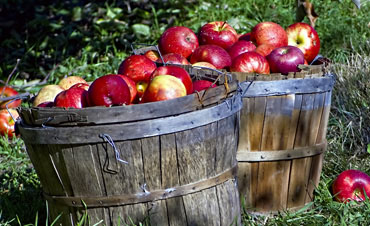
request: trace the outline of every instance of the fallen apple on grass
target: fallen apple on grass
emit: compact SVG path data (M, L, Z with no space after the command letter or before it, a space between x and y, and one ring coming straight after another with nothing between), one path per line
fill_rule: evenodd
M14 129L15 121L13 120L13 116L16 121L18 117L19 119L19 115L18 112L14 109L9 109L9 111L6 109L1 109L0 112L0 135L2 136L6 136L11 139L11 138L15 137L15 127Z
M4 98L7 97L11 97L15 96L19 94L16 90L11 87L7 86L2 86L4 87L0 87L0 94L2 94L0 97ZM21 101L19 98L18 100L14 100L2 101L0 103L0 109L5 109L7 105L8 108L15 108L21 105Z
M350 169L344 171L337 176L332 185L332 190L335 200L342 202L347 202L353 200L359 202L365 201L365 192L367 197L370 197L370 176L367 174L359 170Z

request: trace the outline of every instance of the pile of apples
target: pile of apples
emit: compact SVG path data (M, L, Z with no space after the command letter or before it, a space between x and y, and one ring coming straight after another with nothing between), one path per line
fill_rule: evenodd
M6 136L10 139L14 137L15 135L15 127L14 129L15 122L19 117L19 116L18 112L14 109L19 106L20 106L22 101L19 99L13 99L15 100L1 101L0 102L0 135L2 136ZM13 88L9 86L2 86L4 87L0 87L0 91L1 95L2 98L11 97L16 97L19 93Z
M307 64L313 61L318 54L320 49L320 40L316 31L308 24L299 22L292 24L285 29L277 23L271 22L262 22L257 24L250 32L243 34L238 34L233 27L226 22L222 21L215 21L204 24L197 34L187 27L179 26L172 27L166 30L161 36L158 42L158 47L164 61L168 63L187 64L198 65L220 69L225 69L232 72L240 72L264 74L275 73L279 73L286 74L290 72L298 72L298 64ZM159 57L157 51L148 51L145 55L158 62L163 61Z
M316 31L309 25L305 23L296 23L289 26L285 29L275 22L260 22L247 34L238 34L227 22L217 21L204 24L196 35L189 27L179 26L171 27L164 31L158 41L159 52L155 50L149 50L141 55L132 55L123 60L115 74L109 74L99 77L90 84L79 77L74 76L66 77L57 85L50 85L41 89L34 102L34 106L41 107L64 107L83 108L91 106L116 106L145 103L171 99L188 95L215 85L209 80L192 81L188 72L176 64L199 66L216 69L223 69L233 72L252 72L260 74L280 73L285 74L298 71L298 64L309 64L319 52L320 46L320 41ZM161 67L159 63L167 63Z

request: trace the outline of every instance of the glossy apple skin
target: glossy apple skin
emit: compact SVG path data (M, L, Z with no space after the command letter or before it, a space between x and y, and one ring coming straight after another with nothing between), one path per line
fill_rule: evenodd
M185 87L187 92L187 94L189 94L193 93L193 83L191 78L188 72L184 69L180 67L176 66L169 65L167 66L162 66L157 68L152 74L151 79L152 79L157 76L162 75L171 75L181 80Z
M251 41L251 32L249 32L247 33L238 35L238 40Z
M89 85L85 83L77 83L68 89L61 92L55 97L54 104L55 107L76 108L83 108L88 106L87 94L86 87L89 87Z
M208 62L215 66L218 69L224 69L228 68L231 64L231 58L228 52L224 49L216 45L200 45L194 52L191 56L190 61L191 65L197 62Z
M227 51L229 54L232 60L233 60L238 56L243 53L248 52L254 51L256 48L256 46L250 41L246 41L242 40L236 42L231 46L227 49Z
M231 73L232 72L243 72L250 73L269 74L270 72L270 68L268 63L265 57L255 52L247 52L240 55L234 59L233 63L230 68Z
M10 97L18 95L18 92L14 89L12 87L6 86L5 87L3 86L1 87L0 85L0 95L1 93L3 94L2 97ZM13 100L5 101L1 101L0 104L0 109L4 109L6 108L6 104L12 101L12 103L8 104L8 108L15 108L21 105L21 99L17 100L11 101Z
M275 47L269 44L262 44L256 47L258 48L255 49L255 53L256 52L260 54L265 57L271 53L275 48Z
M298 65L300 64L304 64L304 56L301 50L298 48L294 46L287 46L283 47L280 47L273 50L266 58L269 63L271 72L274 73L288 74L290 72L295 72L299 71Z
M163 32L158 41L158 46L161 53L162 54L172 53L176 53L181 55L186 58L190 56L199 45L198 37L191 29L183 26L176 26L169 28Z
M181 80L171 75L160 75L155 77L154 77L149 84L146 90L142 99L143 104L144 103L149 102L154 102L172 99L185 96L186 94L186 89L184 85L181 81Z
M207 80L197 80L193 82L193 88L194 92L193 90L194 94L195 92L199 92L203 90L208 89L209 87L213 88L217 86L216 84L212 84L214 83Z
M47 85L43 87L42 87L36 96L33 102L33 106L36 106L44 102L51 101L53 102L55 98L60 92L64 91L65 90L58 85Z
M137 97L137 93L138 93L136 85L136 83L130 78L128 76L122 75L119 74L120 77L125 81L128 86L130 91L130 95L131 99L130 98L130 103L133 103Z
M149 50L145 52L144 55L145 56L154 62L156 62L159 58L160 60L160 56L159 53L155 50Z
M136 82L140 81L144 81L149 82L151 73L157 68L156 64L148 58L143 55L132 55L128 57L120 64L118 71L118 74L121 74L127 76Z
M253 41L257 46L257 47L262 44L269 44L275 47L275 48L284 46L288 45L288 39L287 34L284 28L278 24L273 22L265 21L267 22L263 22L259 23L254 27L253 28L251 32L251 41Z
M179 54L175 53L168 53L162 56L163 60L161 58L157 59L157 61L155 62L161 63L166 62L164 63L170 64L174 64L189 65L190 63L186 58Z
M125 81L118 75L114 74L109 74L98 78L94 80L90 86L88 91L89 105L92 106L107 106L105 107L126 105L130 104L131 97L129 88Z
M138 99L141 100L148 86L148 82L137 82L136 85Z
M10 115L7 109L1 109L0 112L0 135L3 136L7 135L10 139L14 137L15 137L15 127L14 129L15 122L12 117L16 120L20 117L19 116L18 112L14 109L9 109L10 113L12 114L12 116Z
M286 31L288 38L288 45L295 46L301 49L308 63L311 63L315 57L319 54L320 48L320 40L318 35L315 29L308 24L301 22L297 23L295 23L287 27Z
M79 76L70 76L63 78L58 84L59 86L65 90L69 89L71 87L76 84L80 83L84 83L87 84L86 80Z
M370 176L362 171L358 170L349 169L344 171L337 176L332 185L332 191L334 196L335 194L335 199L340 202L347 202L353 200L360 202L365 200L364 190L369 198L370 194Z
M201 27L199 33L199 41L200 45L208 45L210 44L219 46L225 49L226 49L232 45L237 41L238 37L238 35L234 28L227 23L223 21L215 21L206 24Z

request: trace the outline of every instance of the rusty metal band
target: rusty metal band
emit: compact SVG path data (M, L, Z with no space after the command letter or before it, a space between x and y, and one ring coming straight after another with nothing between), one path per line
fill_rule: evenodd
M141 193L106 196L99 197L99 196L94 197L86 196L55 196L44 193L44 197L50 202L54 202L59 205L74 207L85 207L84 203L88 208L99 207L107 207L125 205L141 203L150 202L167 199L175 197L182 196L194 193L216 186L236 177L237 171L237 164L231 168L213 177L207 179L184 185L176 187L166 189L150 191L145 191Z
M327 140L325 142L306 147L302 147L294 149L283 150L263 151L238 150L237 157L238 162L260 162L269 161L288 160L308 157L318 155L322 153L326 150L327 144Z
M243 97L255 97L272 96L294 94L303 94L314 93L327 92L332 90L335 83L335 75L331 74L328 74L323 77L314 78L290 79L283 80L263 81L245 81L240 83L241 88L244 89L250 85L250 87L244 93Z

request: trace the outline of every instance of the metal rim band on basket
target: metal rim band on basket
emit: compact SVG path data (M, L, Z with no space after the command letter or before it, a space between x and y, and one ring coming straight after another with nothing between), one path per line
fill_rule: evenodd
M102 125L82 127L58 127L46 127L42 128L38 127L30 127L21 123L18 126L23 140L25 140L29 143L42 144L65 144L94 143L101 143L102 140L99 134L109 134L115 142L116 141L134 139L162 135L186 130L206 125L221 120L230 116L239 111L242 107L241 93L238 94L215 106L204 109L169 117L153 119L148 124L148 120L119 124Z
M335 76L332 74L328 74L324 77L313 78L291 79L282 80L260 81L244 81L239 84L243 90L247 87L250 87L243 93L243 97L253 97L274 96L279 95L298 94L302 94L323 92L332 91L335 81Z
M254 151L238 150L237 157L238 162L258 162L269 161L288 160L300 158L308 157L316 155L323 153L326 149L327 145L327 140L325 142L306 147L302 147L294 149L283 150L261 151Z
M175 197L182 196L193 193L216 186L236 177L237 171L237 164L231 168L219 174L209 178L192 183L176 187L159 190L149 191L145 191L141 193L120 195L116 195L99 197L90 197L78 196L74 197L62 196L57 196L49 195L44 193L44 197L49 201L55 202L66 206L77 207L85 207L84 204L88 207L106 207L124 205L141 203L146 202L150 202L160 200L167 199Z

